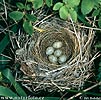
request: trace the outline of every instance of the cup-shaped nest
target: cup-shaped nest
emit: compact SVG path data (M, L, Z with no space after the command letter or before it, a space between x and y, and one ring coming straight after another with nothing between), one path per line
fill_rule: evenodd
M60 31L53 30L53 31L48 29L48 31L46 30L45 32L41 33L41 35L39 37L35 47L33 50L34 51L33 55L36 55L36 59L37 59L39 63L40 61L44 63L47 63L48 65L51 64L55 67L56 67L61 64L57 63L55 64L50 62L47 55L46 54L46 50L48 47L52 47L54 43L59 42L57 41L61 41L62 43L62 47L60 48L62 51L62 55L66 55L67 57L67 59L65 63L72 58L74 58L72 57L77 55L75 54L77 54L79 50L78 47L79 47L77 39L74 33L65 29L61 28L61 29L58 30Z
M91 58L91 45L93 40L94 34L95 33L91 30L84 29L79 27L72 27L71 28L72 24L68 25L68 23L60 20L59 18L58 20L54 18L50 21L51 20L47 20L39 25L39 29L40 28L45 31L41 32L36 31L34 35L29 39L26 40L25 45L23 45L23 53L22 53L19 54L17 59L19 59L21 63L21 72L22 70L27 78L27 80L27 81L23 81L23 84L30 83L30 87L28 84L28 88L29 87L34 91L46 89L51 90L61 90L73 88L81 88L86 80L88 79L91 74L91 68L93 64L93 59L94 61L95 57ZM57 42L59 41L62 43L61 49L63 55L66 55L67 58L65 62L63 63L54 63L50 62L47 54L46 53L47 48L49 47L53 47L53 44ZM74 32L69 30L71 29L75 29ZM21 50L17 50L17 52L19 51L21 52L22 48L21 49ZM26 78L24 77L22 78L25 80L26 80Z

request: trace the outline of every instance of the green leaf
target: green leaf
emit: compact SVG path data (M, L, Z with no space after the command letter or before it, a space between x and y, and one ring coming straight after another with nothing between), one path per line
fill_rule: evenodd
M82 0L81 7L81 12L85 15L90 13L94 7L94 0Z
M42 7L43 3L43 0L33 0L32 4L33 2L33 7L34 9L38 9L38 8Z
M68 4L68 0L64 0L62 1L66 4Z
M98 20L98 25L100 29L101 27L101 16Z
M62 6L59 11L60 18L66 20L67 19L69 15L68 10L66 7L67 6Z
M74 22L78 21L77 20L77 13L74 9L70 8L72 9L69 9L69 12L71 17Z
M29 33L27 34L32 35L33 31L33 27L31 23L32 22L26 21L24 21L23 26L24 29L26 33Z
M27 14L25 15L28 20L31 21L35 22L37 19L37 17L35 15Z
M0 54L1 54L9 43L10 41L9 34L6 34L5 36L0 43Z
M10 80L10 81L13 85L17 92L20 96L27 96L25 92L24 91L20 86L15 80L10 70L8 69L4 69L6 70L2 70L2 74L9 80Z
M94 16L98 16L100 12L100 10L99 9L95 9L92 14L93 18Z
M25 7L26 10L31 10L32 8L30 4L27 4Z
M18 95L16 94L8 88L3 86L0 86L0 94L1 96L12 97L18 97Z
M18 25L16 23L13 27L12 25L11 31L14 33L16 33L18 29Z
M20 10L21 8L21 10L25 8L24 4L20 2L17 2L16 5Z
M33 2L35 0L26 0L29 2Z
M95 4L101 3L101 0L94 0Z
M74 7L79 5L80 1L81 0L63 0L63 2L67 4L71 7Z
M101 48L101 43L98 43L94 46L97 48Z
M12 19L17 21L22 19L24 15L22 12L18 11L14 11L10 13L9 12L9 17L12 18Z
M63 3L59 2L54 5L53 10L59 10L63 5Z
M49 8L50 7L53 5L53 0L46 0L46 4Z
M86 21L88 20L85 19L85 17L82 13L78 12L78 16L77 16L79 20L85 24L86 26L91 27L90 23Z

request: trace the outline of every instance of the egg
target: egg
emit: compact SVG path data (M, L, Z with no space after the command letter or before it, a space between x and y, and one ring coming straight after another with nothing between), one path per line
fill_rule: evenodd
M53 43L53 47L57 49L62 47L62 45L63 45L61 41L58 41Z
M52 47L48 47L46 50L46 55L50 55L54 53L54 48Z
M48 57L50 62L53 63L57 63L57 57L53 56L55 55L51 55Z
M58 60L59 63L61 64L66 62L67 58L67 56L65 55L61 55Z
M62 52L60 49L56 49L58 50L55 50L54 55L57 57L61 56Z

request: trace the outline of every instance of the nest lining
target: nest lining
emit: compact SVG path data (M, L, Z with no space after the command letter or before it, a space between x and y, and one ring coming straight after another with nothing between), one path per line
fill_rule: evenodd
M39 25L39 27L45 30L44 32L40 33L37 30L35 34L38 34L35 38L34 34L23 46L23 50L25 51L21 54L23 55L17 55L17 58L19 58L21 63L21 70L24 74L22 81L23 84L30 83L32 86L32 91L39 91L44 89L48 89L50 91L59 90L63 90L68 89L75 88L79 89L82 88L85 82L89 77L91 74L91 70L93 62L93 60L97 57L90 58L91 53L90 51L92 43L94 37L94 33L91 29L87 34L85 30L86 29L82 29L76 28L77 32L70 31L68 27L69 27L67 22L61 21L60 19L53 18L51 19L53 20L47 20ZM45 51L48 46L51 46L54 42L58 41L58 40L63 42L63 46L62 50L68 57L66 63L62 64L54 64L50 63L46 56ZM60 21L60 23L59 24L59 19ZM19 48L18 52L20 50ZM26 80L28 81L23 81ZM28 49L27 47L28 45Z
M62 48L61 47L62 51L66 51L63 53L66 54L68 59L71 57L69 56L73 56L71 55L75 52L74 49L74 44L72 40L71 38L70 40L70 36L67 35L68 36L64 37L65 35L63 37L62 34L64 33L54 33L56 32L52 33L53 32L46 34L45 34L43 38L42 37L40 43L38 47L38 51L39 51L41 52L37 54L40 55L40 59L42 57L43 62L45 62L49 63L49 61L48 61L46 56L45 51L48 46L52 46L53 43L57 41L57 40L62 42L63 43L63 47ZM68 41L65 41L66 40Z

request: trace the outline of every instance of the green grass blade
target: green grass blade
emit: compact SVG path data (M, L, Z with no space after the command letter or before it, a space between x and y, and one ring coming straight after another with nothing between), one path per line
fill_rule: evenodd
M0 43L0 55L4 50L6 46L7 46L10 41L9 37L9 33L8 35L7 33Z
M9 81L10 79L10 81L13 85L20 97L21 96L27 96L27 94L25 92L15 80L10 70L11 69L6 69L2 71L2 73Z
M3 86L0 86L0 94L1 96L12 97L18 97L18 95L16 94L8 88Z
M58 97L46 97L42 100L60 100L60 98Z
M79 20L85 24L86 26L91 27L91 25L86 21L84 16L78 13L78 16L77 16Z

